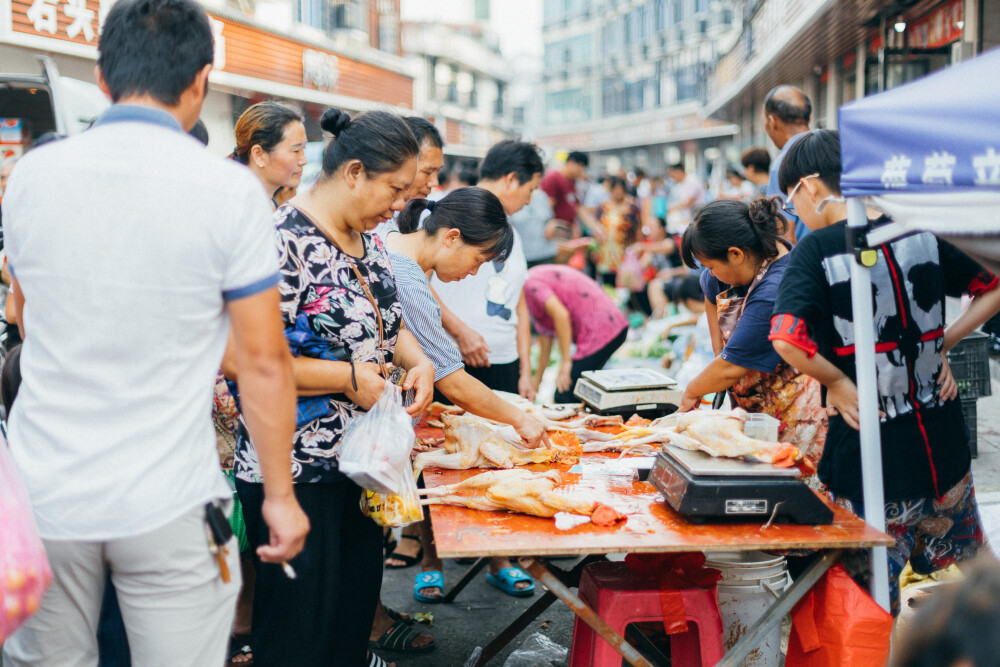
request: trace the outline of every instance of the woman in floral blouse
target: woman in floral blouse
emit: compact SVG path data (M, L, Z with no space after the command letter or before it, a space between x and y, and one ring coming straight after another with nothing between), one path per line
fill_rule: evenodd
M347 422L374 405L386 382L379 372L383 362L392 362L408 370L404 387L416 390L408 412L418 416L431 400L434 370L411 334L404 329L390 263L381 242L368 232L403 207L404 195L414 177L418 146L404 120L388 112L367 112L354 119L334 108L324 113L321 125L335 137L324 152L322 177L310 191L293 199L275 213L281 270L282 312L292 353L299 400L291 463L297 498L311 520L311 535L302 554L291 562L298 578L289 580L280 566L258 563L252 639L255 665L365 665L368 639L381 584L382 531L359 511L360 488L338 471L337 453ZM270 539L261 512L263 493L257 455L242 428L236 454L237 489L244 506L248 537L252 545L266 544ZM247 419L267 419L267 415L243 415Z

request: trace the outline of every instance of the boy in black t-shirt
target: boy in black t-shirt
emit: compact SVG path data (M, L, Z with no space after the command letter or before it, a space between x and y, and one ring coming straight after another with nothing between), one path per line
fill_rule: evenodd
M898 576L908 560L916 573L927 574L975 555L985 543L974 495L967 430L945 352L1000 309L998 279L948 243L921 232L878 246L878 263L871 269L881 434L887 532L896 538L896 545L888 550L893 614L898 613ZM838 133L820 129L801 137L788 152L779 171L779 183L797 214L813 232L794 249L778 293L769 336L778 352L790 364L822 382L831 419L824 452L818 468L819 477L836 500L863 515L858 424L858 397L855 382L854 331L850 278L852 256L846 244L846 206L840 192L840 145ZM966 311L945 329L945 295L958 296L964 292L975 297ZM887 220L874 209L868 209L869 219L876 224Z

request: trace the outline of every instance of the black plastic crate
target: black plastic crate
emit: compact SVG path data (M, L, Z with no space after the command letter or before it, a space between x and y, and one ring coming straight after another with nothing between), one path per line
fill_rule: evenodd
M989 359L988 351L989 347L989 336L978 332L974 332L961 341L947 354L950 367L959 389L959 393L962 399L972 399L991 395L991 389Z
M970 433L969 448L973 459L978 456L977 412L977 399L973 398L963 398L961 400L962 408L966 423Z

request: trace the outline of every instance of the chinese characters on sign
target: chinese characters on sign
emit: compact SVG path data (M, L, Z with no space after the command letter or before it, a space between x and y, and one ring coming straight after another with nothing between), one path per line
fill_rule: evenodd
M94 21L97 16L94 10L87 7L87 0L67 0L60 5L56 0L35 0L26 13L36 31L56 35L59 29L58 16L60 9L70 22L66 29L67 36L71 39L75 38L82 33L84 39L88 42L93 42L96 36ZM112 0L102 0L100 7L101 19L106 14L105 5L110 6Z

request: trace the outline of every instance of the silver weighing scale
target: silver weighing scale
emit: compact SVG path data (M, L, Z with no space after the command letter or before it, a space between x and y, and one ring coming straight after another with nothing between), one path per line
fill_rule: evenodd
M664 443L647 478L672 508L687 519L697 523L705 522L730 521L765 523L773 516L775 521L813 525L832 523L833 512L799 477L799 471L796 467L780 468L770 464L711 456L701 451L691 451Z
M628 368L610 370L584 371L574 387L574 395L582 400L596 413L604 415L620 415L627 419L634 414L651 419L669 414L677 410L683 395L675 380L658 369L650 368Z

